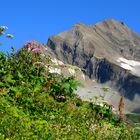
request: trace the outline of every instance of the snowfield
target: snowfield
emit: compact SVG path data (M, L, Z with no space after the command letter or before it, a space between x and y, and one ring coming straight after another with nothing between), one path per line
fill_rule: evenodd
M132 74L133 74L140 77L140 62L132 60L129 60L122 57L121 57L117 59L117 62L119 62L121 67L127 70L130 70Z

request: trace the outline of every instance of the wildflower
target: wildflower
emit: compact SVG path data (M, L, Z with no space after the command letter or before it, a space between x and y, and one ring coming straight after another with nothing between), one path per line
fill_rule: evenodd
M5 33L2 31L0 31L0 35L3 35Z
M83 74L81 75L84 80L85 80L85 75Z
M14 36L12 34L8 34L6 35L7 37L12 39Z
M65 66L65 64L61 61L58 60L58 65L62 68L66 67Z
M32 41L27 41L26 44L27 45L32 43Z
M58 60L58 64L60 65L64 65L64 63L63 62Z
M8 28L7 26L0 26L0 35L3 35L5 30L9 29Z
M50 60L57 65L58 65L58 62L56 58Z
M69 124L67 127L67 128L69 132L73 129L72 128Z
M119 114L120 120L123 120L124 118L124 97L122 96L121 95L118 108L119 110Z
M55 119L55 117L56 116L52 115L51 114L50 119Z
M90 128L88 128L92 131L95 131L97 128L98 127L97 124L91 124Z
M66 65L62 64L58 66L62 67L60 68L64 68L65 66Z
M0 31L3 31L8 29L8 27L6 26L0 26Z
M48 49L45 47L44 48L47 52Z
M61 70L57 68L49 67L48 69L50 73L56 73L61 74Z
M62 101L64 101L66 99L65 96L61 95L62 96L57 96L58 99Z
M26 43L24 46L25 49L29 49L27 50L29 51L35 48L41 48L39 47L40 45L38 42L34 41L29 41L27 42Z
M116 112L117 111L114 106L114 105L111 104L110 106L113 112Z
M71 68L68 69L68 70L70 74L75 75L75 70Z
M98 104L102 107L104 107L104 103L100 103Z
M45 58L45 54L41 53L40 57L42 58L40 59L44 59Z
M32 52L39 54L43 51L42 50L41 48L34 47L32 50Z

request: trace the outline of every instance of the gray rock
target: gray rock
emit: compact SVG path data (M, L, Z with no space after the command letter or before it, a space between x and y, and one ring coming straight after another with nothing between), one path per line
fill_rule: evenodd
M127 60L134 60L134 62L140 62L140 36L135 33L131 30L123 23L117 21L113 19L109 19L102 22L98 23L94 25L86 25L79 23L75 25L72 29L51 37L48 40L47 46L45 46L49 48L51 54L57 58L65 63L75 65L83 69L85 74L89 76L89 78L98 80L96 81L103 84L110 81L110 86L116 89L122 94L127 98L132 101L136 95L140 96L140 78L139 74L140 68L139 64L134 67L133 68L138 72L134 74L133 71L130 70L121 66L124 62L121 63L117 61L119 58L123 58Z

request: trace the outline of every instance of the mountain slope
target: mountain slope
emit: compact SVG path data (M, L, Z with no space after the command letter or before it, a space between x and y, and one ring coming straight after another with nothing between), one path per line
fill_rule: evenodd
M140 36L135 33L128 28L123 22L119 22L113 19L109 19L102 22L92 25L88 26L80 23L76 24L72 29L51 37L49 39L47 45L55 57L66 63L72 64L84 69L86 75L87 75L92 79L96 78L99 83L104 83L109 82L111 87L113 87L127 98L132 101L133 101L136 96L140 97L140 62L139 64L140 58Z

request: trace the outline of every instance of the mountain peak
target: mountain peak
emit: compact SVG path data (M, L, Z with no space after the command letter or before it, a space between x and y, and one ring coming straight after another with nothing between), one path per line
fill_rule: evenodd
M108 19L107 19L96 24L97 25L102 23L109 24L120 25L124 25L126 24L122 21L119 21L115 19L111 18L110 18Z
M91 79L94 78L101 83L111 83L110 86L114 88L123 95L130 100L135 100L135 97L140 96L140 72L139 74L140 68L140 36L136 34L131 30L122 22L120 22L114 19L107 19L94 25L90 25L90 26L79 23L75 24L73 28L69 30L54 36L54 37L49 38L48 44L47 44L50 49L53 53L56 58L66 63L78 66L83 70L85 74L89 76ZM138 106L138 107L140 111L140 106Z
M96 24L94 25L99 28L100 28L105 31L107 30L111 31L112 29L112 31L117 29L118 30L122 31L123 30L130 30L125 24L125 23L121 21L121 22L111 18L112 19L107 19L101 22L99 22Z
M94 51L94 55L98 57L108 58L110 60L116 59L115 56L118 57L122 56L126 58L127 59L133 59L139 61L140 59L140 54L139 56L140 47L139 49L140 43L140 36L139 36L132 31L122 22L116 20L112 18L110 18L91 26L80 23L75 24L72 29L59 34L54 36L52 39L52 40L58 38L62 41L60 42L64 42L67 44L71 44L71 47L75 46L75 44L79 44L78 47L80 49L86 48L86 51L90 53L92 52L93 53ZM109 58L111 57L112 59Z
M77 26L84 25L83 23L79 22L78 22L73 26Z

